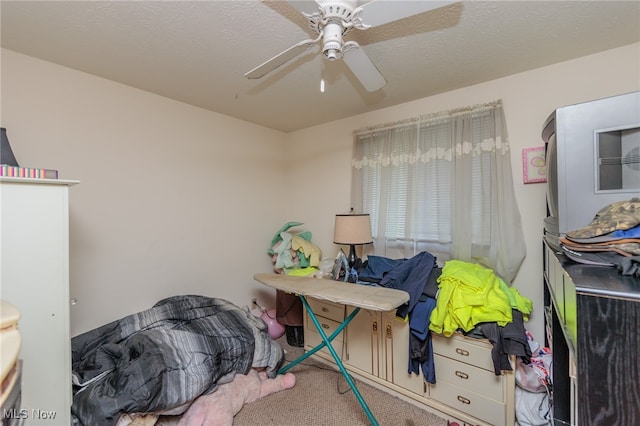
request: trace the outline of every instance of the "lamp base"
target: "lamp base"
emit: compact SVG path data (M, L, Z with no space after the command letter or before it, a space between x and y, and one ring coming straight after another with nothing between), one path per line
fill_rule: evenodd
M347 258L348 262L350 268L353 268L360 259L357 257L356 252L355 245L351 243L350 247L349 254Z

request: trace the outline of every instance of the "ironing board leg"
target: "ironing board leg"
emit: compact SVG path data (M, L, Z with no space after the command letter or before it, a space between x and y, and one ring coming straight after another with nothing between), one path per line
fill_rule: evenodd
M317 346L310 350L306 352L295 360L284 366L279 369L278 374L283 374L295 366L314 354L323 348L327 345L323 340ZM326 340L330 342L333 341L336 336L348 325L351 320L355 317L359 310L359 308L351 313L344 321Z
M300 295L303 304L323 341L313 349L303 355L299 358L280 370L279 373L281 373L292 367L324 347L328 349L341 372L373 426L378 426L378 423L355 384L332 345L331 342L346 326L355 316L361 310L357 306L354 311L346 318L337 330L328 337L324 333L323 329L304 296Z

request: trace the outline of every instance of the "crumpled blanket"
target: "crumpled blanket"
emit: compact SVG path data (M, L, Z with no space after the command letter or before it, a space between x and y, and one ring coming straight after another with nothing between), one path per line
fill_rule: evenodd
M149 309L126 317L72 338L73 403L71 412L80 425L88 426L115 425L122 414L141 413L182 414L193 400L202 395L214 392L219 384L230 382L236 374L247 374L251 368L265 368L269 377L274 377L284 358L283 348L268 335L266 324L248 312L226 300L185 294L164 299Z

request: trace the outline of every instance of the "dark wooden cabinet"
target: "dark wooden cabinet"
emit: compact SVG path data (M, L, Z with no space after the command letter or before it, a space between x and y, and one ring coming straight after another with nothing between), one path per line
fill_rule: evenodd
M545 244L544 253L544 288L546 339L553 352L553 394L554 424L560 425L611 426L615 425L628 426L640 424L640 369L638 361L640 342L640 278L621 275L616 268L586 265L575 263Z

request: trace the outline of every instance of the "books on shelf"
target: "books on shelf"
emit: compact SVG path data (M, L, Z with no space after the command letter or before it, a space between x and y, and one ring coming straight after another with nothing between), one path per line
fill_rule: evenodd
M0 167L0 176L7 177L20 177L25 178L48 179L58 179L58 170L39 168L20 167L1 164Z

